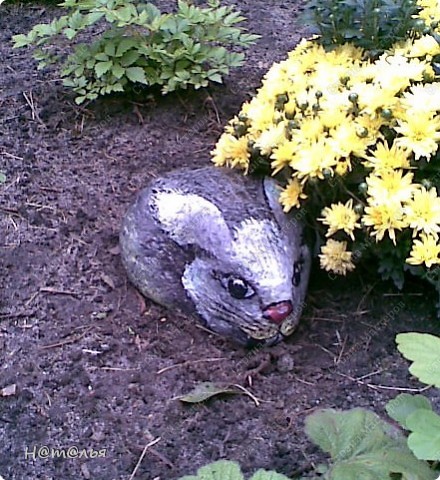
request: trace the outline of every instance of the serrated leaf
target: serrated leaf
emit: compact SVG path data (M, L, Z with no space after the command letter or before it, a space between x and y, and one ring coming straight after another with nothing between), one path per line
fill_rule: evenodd
M12 39L14 43L13 47L16 48L20 48L29 44L31 42L30 41L27 35L21 34L17 34L12 37Z
M397 347L404 357L413 362L409 369L410 373L418 378L421 382L438 387L440 387L440 338L430 334L413 332L409 333L403 333L396 336Z
M72 39L76 36L77 31L71 28L65 28L63 32L67 39L71 40Z
M107 72L109 71L113 64L113 62L111 61L107 61L105 62L100 62L96 63L94 69L97 76L99 78Z
M251 480L289 480L289 478L283 475L273 471L268 471L263 469L259 469L250 479Z
M387 403L385 408L389 416L400 424L403 428L408 429L406 422L407 418L415 411L420 409L433 410L430 402L424 395L414 395L403 393Z
M431 410L425 409L419 409L408 416L406 423L411 433L408 438L408 445L418 459L424 460L440 461L440 416Z
M183 402L190 403L197 403L202 402L212 397L220 394L231 393L237 393L235 390L231 389L229 385L216 384L211 382L202 382L198 384L197 383L196 387L187 394L178 398Z
M116 50L115 56L119 57L121 56L129 50L137 45L138 45L139 41L133 38L122 38L117 47Z
M145 84L149 84L145 76L145 74L144 70L140 67L128 67L125 71L125 73L128 79L132 82L136 82Z
M182 477L178 480L244 480L240 467L237 463L230 461L224 460L220 460L209 465L199 468L196 476L188 476Z
M417 459L408 448L404 437L399 431L372 412L361 408L357 408L347 411L338 411L331 409L318 411L306 418L306 433L309 437L313 441L325 451L330 454L334 463L328 471L328 480L352 480L357 477L366 480L376 480L380 478L389 478L391 473L400 473L404 475L410 475L415 480L433 479L430 469L427 464Z
M114 63L116 64L113 64L111 71L114 76L119 79L124 75L125 71L125 70L120 64Z

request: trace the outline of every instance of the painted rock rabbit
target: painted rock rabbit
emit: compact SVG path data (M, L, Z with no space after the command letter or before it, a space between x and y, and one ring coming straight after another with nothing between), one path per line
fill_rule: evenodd
M168 308L174 308L198 316L206 327L241 344L249 346L259 344L272 345L293 332L299 320L304 302L310 269L310 251L303 241L303 228L295 219L284 214L278 200L279 189L272 178L259 179L244 176L237 171L210 166L197 169L182 169L168 173L154 180L142 190L124 218L120 238L122 259L132 283L147 297Z

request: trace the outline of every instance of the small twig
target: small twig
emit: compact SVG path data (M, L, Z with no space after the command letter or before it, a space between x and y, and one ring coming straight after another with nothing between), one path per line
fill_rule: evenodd
M399 387L380 385L373 384L365 382L359 379L352 377L348 375L337 372L337 374L350 380L360 384L368 387L374 390L380 390L378 389L388 390L408 392L419 393L423 392L431 388L433 386L431 385L419 388Z
M169 370L180 367L185 366L190 364L194 364L206 362L213 362L225 360L228 359L225 357L220 357L216 358L210 358L194 360L190 360L183 362L179 364L175 364L167 367L165 367L157 371L156 374L159 375Z
M133 480L149 448L158 443L161 439L161 437L157 437L156 439L148 443L144 448L140 456L136 465L129 478L129 480Z
M26 92L23 92L23 95L27 103L31 110L32 114L32 120L36 120L44 126L45 126L44 122L42 122L41 118L40 118L35 106L35 104L33 98L32 91L30 91L28 95Z
M22 161L24 160L23 157L20 157L9 153L5 151L2 151L1 154L13 159Z
M52 287L41 287L39 290L40 292L45 293L55 294L64 295L68 295L76 297L80 296L79 295L79 293L71 291L59 289Z
M240 389L241 390L253 400L257 407L260 406L260 400L256 397L244 387L238 384L231 384L234 386Z
M84 336L86 335L86 333L93 329L93 326L89 326L80 334L55 343L41 346L39 349L42 350L59 347L73 343L79 340Z

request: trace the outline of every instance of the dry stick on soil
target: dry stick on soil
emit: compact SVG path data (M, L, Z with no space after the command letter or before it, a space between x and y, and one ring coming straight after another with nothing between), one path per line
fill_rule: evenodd
M26 92L23 92L23 95L27 103L31 110L32 114L32 120L36 120L45 127L44 123L39 116L39 115L35 107L35 104L33 98L32 91L30 91L28 95Z
M263 400L260 400L256 397L244 387L238 384L231 384L234 386L240 389L241 390L253 400L257 407L260 406L260 402Z
M156 439L148 443L144 448L144 449L141 454L136 465L129 478L129 480L133 480L149 448L158 443L161 439L161 437L157 437Z
M52 344L46 345L39 347L40 350L54 348L74 343L79 340L87 334L85 333L87 333L94 328L94 326L90 326L85 328L85 329L81 334L77 335L72 335L71 337L61 341Z
M374 390L379 390L381 389L386 390L390 390L407 392L420 393L430 389L433 385L424 386L426 387L417 388L399 387L380 385L373 384L362 381L360 378L365 378L365 376L359 378L355 378L348 375L337 372L337 374L359 384L364 385Z
M190 360L177 364L162 368L155 373L159 375L169 370L180 367L192 364L194 364L206 362L214 362L218 361L227 360L227 358L225 357L218 357L214 358L210 358L194 360Z

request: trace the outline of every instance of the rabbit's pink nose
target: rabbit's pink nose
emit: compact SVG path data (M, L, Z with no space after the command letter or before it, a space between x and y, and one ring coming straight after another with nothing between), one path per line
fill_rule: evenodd
M293 311L293 306L291 301L283 301L278 303L270 305L264 309L263 313L263 317L269 320L269 321L278 325L282 323Z

